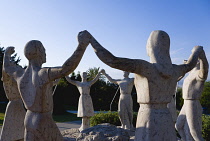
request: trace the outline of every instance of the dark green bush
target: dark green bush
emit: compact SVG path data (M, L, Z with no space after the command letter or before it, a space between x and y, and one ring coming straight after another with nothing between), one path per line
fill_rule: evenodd
M112 112L110 111L106 113L101 112L96 114L92 117L91 117L90 121L90 125L93 126L103 123L108 123L118 126L120 126L120 121L118 115L118 113L116 112Z
M102 112L96 114L92 117L91 117L90 121L90 125L93 126L103 123L109 123L114 125L119 126L121 125L118 114L118 112L112 112L110 111L106 113ZM134 111L133 120L133 124L135 127L136 123L137 113L135 112Z
M210 116L208 115L204 115L203 113L202 118L202 135L205 140L209 140L210 138Z

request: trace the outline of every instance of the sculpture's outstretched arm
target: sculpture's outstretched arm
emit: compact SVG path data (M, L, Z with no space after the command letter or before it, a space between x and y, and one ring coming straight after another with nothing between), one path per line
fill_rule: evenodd
M202 51L199 56L200 61L200 65L199 78L205 80L207 79L209 66L206 56L204 51Z
M99 78L101 74L101 71L100 71L93 80L89 81L90 85L93 85Z
M181 69L182 74L179 75L183 76L186 74L184 73L186 73L193 69L197 63L198 59L198 58L200 54L203 50L203 47L201 46L195 46L192 51L192 53L189 58L187 62L187 63L180 65L179 65Z
M77 86L78 85L78 81L71 80L71 78L67 76L65 76L66 80L70 83Z
M129 72L135 73L143 75L146 75L145 69L151 69L151 64L149 62L139 59L133 59L123 58L117 57L115 56L99 44L95 38L93 36L90 41L91 44L94 49L95 52L99 59L106 64L111 67L114 68Z
M12 77L16 80L17 77L22 75L24 71L24 69L22 67L18 66L13 62L9 59L11 59L11 55L15 52L14 47L7 47L4 53L3 63L2 70L6 73Z
M78 38L79 44L77 48L74 52L71 57L66 60L66 62L61 66L63 67L57 68L51 68L49 72L49 79L52 80L58 79L58 78L66 76L75 70L79 63L85 51L87 46L88 46L90 38L90 36L87 31L83 31L78 34Z
M117 84L117 80L114 79L108 75L105 71L106 70L102 71L102 74L104 74L110 82Z

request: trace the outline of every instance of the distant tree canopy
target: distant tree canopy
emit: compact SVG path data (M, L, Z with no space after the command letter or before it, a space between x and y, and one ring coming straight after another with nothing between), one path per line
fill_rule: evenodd
M3 82L1 80L0 82L0 101L8 101L8 99L6 97L3 86ZM0 47L0 77L2 77L2 71L3 59L5 48L4 47ZM13 54L15 55L12 55L11 60L12 61L16 64L19 65L20 59L21 58L17 57L17 54Z
M202 92L201 100L200 101L202 106L208 108L208 109L210 113L210 81L206 81L208 82L205 82L204 87L203 94Z
M94 79L99 72L100 71L100 67L96 68L98 67L93 67L95 68L89 68L87 71L88 81L90 81ZM99 80L105 81L105 77L102 75L100 75Z

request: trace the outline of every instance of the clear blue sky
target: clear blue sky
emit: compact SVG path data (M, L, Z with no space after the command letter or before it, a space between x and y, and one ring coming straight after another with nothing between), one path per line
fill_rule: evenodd
M15 46L15 49L21 59L21 65L27 65L27 61L23 53L23 48L28 41L33 39L40 40L46 48L47 58L47 62L42 66L61 66L64 62L73 52L77 46L77 33L83 30L88 30L101 44L115 55L121 57L133 58L135 59L139 58L149 61L149 58L146 53L146 43L150 33L154 30L164 30L169 34L171 41L171 57L174 64L181 64L184 59L188 59L191 53L192 48L197 45L203 45L209 61L210 59L210 0L58 0L8 0L0 0L0 44L5 47L10 46ZM93 67L98 67L103 68L114 78L122 78L122 72L105 65L97 58L91 46L89 46L81 62L75 72L79 71L81 72Z

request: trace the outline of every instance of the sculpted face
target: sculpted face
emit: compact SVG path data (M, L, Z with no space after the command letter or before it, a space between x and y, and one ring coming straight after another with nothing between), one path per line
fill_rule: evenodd
M124 75L122 75L126 78L128 78L129 74L129 72L124 71Z
M83 80L86 80L87 78L87 73L85 72L83 72L81 76Z
M26 45L24 49L24 53L26 57L29 61L32 60L37 60L42 63L45 63L46 61L46 56L45 49L40 41L36 40L33 40L29 41Z
M46 63L46 52L44 46L42 49L41 47L41 51L40 55L42 62L42 63Z

